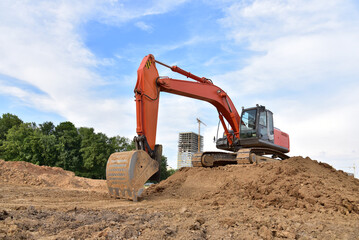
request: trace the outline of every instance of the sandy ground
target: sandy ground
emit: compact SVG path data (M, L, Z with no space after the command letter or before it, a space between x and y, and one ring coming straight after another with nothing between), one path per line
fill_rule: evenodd
M0 161L0 239L278 239L282 238L293 239L359 239L359 181L327 165L305 158L296 157L282 162L247 166L228 166L209 169L199 168L186 168L179 171L168 179L147 189L139 203L110 198L107 193L105 181L88 179L76 177L71 173L58 168L41 167L23 162L8 162Z

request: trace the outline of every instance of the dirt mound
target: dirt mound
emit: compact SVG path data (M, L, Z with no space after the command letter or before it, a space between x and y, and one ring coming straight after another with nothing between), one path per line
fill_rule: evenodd
M166 180L147 189L143 195L145 199L158 198L156 197L171 199L184 198L195 201L200 201L206 204L215 206L226 205L236 205L240 202L250 201L251 205L261 209L271 207L286 209L302 209L310 213L314 211L335 211L345 214L359 214L359 180L341 171L337 171L328 164L320 163L309 158L293 157L281 162L266 163L255 165L230 165L214 168L182 168ZM0 159L0 182L15 184L22 184L49 187L59 187L69 189L80 189L93 190L101 192L107 192L105 180L96 180L78 177L72 172L56 167L39 166L25 162L8 162Z
M107 192L105 182L75 177L73 173L56 168L38 166L22 162L8 162L0 161L0 239L283 239L358 239L359 234L358 193L359 181L325 164L315 162L307 158L295 157L282 162L257 165L239 166L229 166L214 168L183 168L167 180L152 186L147 190L141 201L135 202L111 198ZM95 182L102 184L101 192L85 190Z
M211 168L184 168L179 170L172 176L159 184L150 187L145 193L148 197L175 198L190 198L196 201L204 201L204 204L219 205L236 205L244 200L249 200L255 206L263 209L271 206L276 208L291 209L299 208L309 212L317 211L321 212L336 211L345 214L359 214L359 180L341 171L337 171L329 165L324 163L319 163L309 158L293 157L281 162L266 163L255 165L228 165L223 167Z
M73 172L63 170L62 168L56 167L41 166L35 165L31 163L20 161L15 162L9 161L0 160L0 182L4 182L14 184L22 184L39 186L50 187L58 187L70 189L89 189L97 191L107 191L106 184L104 180L96 180L79 177L75 176Z

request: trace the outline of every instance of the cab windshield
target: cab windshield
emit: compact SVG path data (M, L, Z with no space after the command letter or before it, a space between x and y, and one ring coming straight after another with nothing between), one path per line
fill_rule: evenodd
M240 136L241 138L245 138L256 137L256 120L257 110L255 109L251 109L253 110L248 110L242 113L242 117L240 127Z

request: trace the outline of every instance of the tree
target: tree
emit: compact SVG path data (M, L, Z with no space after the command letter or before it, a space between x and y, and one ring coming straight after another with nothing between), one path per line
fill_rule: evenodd
M111 147L108 143L108 138L105 134L101 133L95 133L93 128L87 128L81 127L83 128L79 128L79 133L81 137L81 146L80 153L83 160L83 172L79 174L86 177L97 178L105 178L105 171L107 160L111 153Z
M5 158L4 153L1 147L6 139L6 135L11 128L15 126L19 126L22 122L22 120L15 115L10 113L4 113L0 119L0 158Z
M0 119L0 156L6 160L17 161L26 161L34 164L61 167L66 170L74 171L76 175L94 178L104 178L106 165L108 159L111 154L115 152L129 151L135 149L135 143L127 138L119 136L108 138L104 133L95 133L94 128L87 128L83 127L78 129L69 121L63 122L56 126L51 122L45 122L37 127L35 123L23 123L17 116L10 114L4 114ZM162 170L162 180L169 176L166 171L167 159L163 155L164 160L161 166Z
M66 170L77 171L82 168L82 160L79 151L80 151L81 139L77 130L73 123L67 121L61 123L57 126L55 128L54 134L57 138L57 142L56 149L58 153L58 157L57 159L56 166L61 167Z
M177 171L175 169L171 169L167 170L167 171L170 177L172 175Z
M128 138L119 136L114 136L116 137L111 137L109 140L109 144L111 148L111 153L115 152L130 151L135 149L135 144L134 142L129 140Z
M167 169L167 156L166 158L163 154L161 158L160 171L160 181L167 179L168 177L172 175L175 171L174 169L168 170Z
M42 161L40 165L55 166L56 166L57 158L58 155L57 140L54 134L46 135L39 131L36 131L40 133L40 137L39 141L41 148L41 153Z
M10 129L14 126L19 126L19 125L24 122L15 115L8 113L4 114L0 118L0 140L4 140L6 139L6 135L9 129Z
M25 161L30 162L36 164L42 164L41 157L41 146L39 142L40 138L40 133L36 130L36 126L31 123L21 123L23 124L13 126L6 135L6 139L1 146L1 150L5 159L11 161Z
M50 135L54 133L55 129L55 128L54 124L50 121L48 121L44 122L45 123L39 125L40 127L41 132L46 135Z

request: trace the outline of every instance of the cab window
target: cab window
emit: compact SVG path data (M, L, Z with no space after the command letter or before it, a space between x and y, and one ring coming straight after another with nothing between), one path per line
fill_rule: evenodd
M259 124L263 126L267 126L267 123L266 112L260 112L259 120Z
M249 110L242 113L242 117L240 127L240 137L242 138L246 138L255 137L256 135L256 118L257 110L255 109L251 110Z

